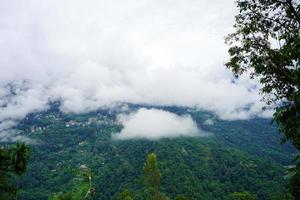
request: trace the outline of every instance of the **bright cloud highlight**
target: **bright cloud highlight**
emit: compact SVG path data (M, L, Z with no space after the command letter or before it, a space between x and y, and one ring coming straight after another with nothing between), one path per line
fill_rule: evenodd
M170 112L158 109L150 109L140 108L137 112L126 115L120 115L119 120L122 124L124 126L120 133L115 134L113 138L122 140L127 139L147 139L154 140L162 138L188 137L195 137L206 136L207 134L199 129L196 124L190 116L180 116Z

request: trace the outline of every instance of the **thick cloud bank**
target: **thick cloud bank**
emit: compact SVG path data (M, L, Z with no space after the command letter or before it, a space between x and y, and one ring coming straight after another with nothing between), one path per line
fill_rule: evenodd
M154 140L162 138L171 138L183 136L186 137L196 137L208 135L198 129L196 124L190 116L179 116L173 113L162 110L156 109L149 109L141 108L135 113L127 115L120 115L119 118L120 121L124 126L120 133L118 133L113 137L116 139L149 139Z
M193 0L189 1L179 0L170 1L160 0L117 0L113 1L101 0L59 0L43 1L29 0L25 1L9 0L2 0L0 6L0 122L22 119L28 113L47 109L50 101L61 101L61 110L65 112L86 112L119 102L140 103L163 105L195 106L199 108L216 112L222 119L245 119L255 116L269 116L270 113L261 112L262 106L259 102L258 88L255 81L251 81L246 78L236 81L224 66L227 56L227 48L224 44L224 36L231 31L235 13L235 7L233 1L214 0Z

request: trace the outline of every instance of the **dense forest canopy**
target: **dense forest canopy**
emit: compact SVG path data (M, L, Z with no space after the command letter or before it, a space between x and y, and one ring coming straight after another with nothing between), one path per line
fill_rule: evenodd
M143 179L148 154L155 153L156 157L156 164L160 173L160 190L159 194L172 199L184 197L188 199L230 199L240 195L244 196L248 194L257 199L291 199L285 187L284 177L288 168L291 164L291 158L295 150L289 145L279 145L280 136L275 126L271 125L269 120L263 119L258 119L238 121L228 121L222 120L212 113L199 111L180 107L158 107L162 109L181 115L190 115L200 128L213 134L205 137L182 137L170 139L150 140L141 139L135 140L113 140L112 135L121 130L122 126L116 123L118 112L104 109L96 112L84 114L65 114L54 108L49 111L30 115L18 125L18 129L36 142L31 146L32 152L29 160L27 173L20 178L19 195L20 199L57 199L60 195L81 197L86 195L90 187L88 176L81 170L89 169L92 178L91 183L94 190L92 197L96 199L116 199L122 196L129 196L133 199L148 199L150 190L146 190L148 184ZM139 109L139 105L133 105L129 108L133 110ZM206 123L209 118L214 123Z

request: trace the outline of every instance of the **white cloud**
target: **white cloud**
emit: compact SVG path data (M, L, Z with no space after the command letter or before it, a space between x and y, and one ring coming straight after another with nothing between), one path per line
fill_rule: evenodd
M202 123L205 125L213 126L215 122L214 121L213 119L207 119Z
M67 112L86 112L119 102L142 103L165 105L196 106L200 108L216 112L219 116L225 119L248 118L254 116L267 116L260 109L258 89L255 82L251 81L247 78L234 82L231 73L224 67L227 57L227 48L224 43L224 36L231 31L236 10L233 1L211 0L193 0L189 1L177 0L172 1L158 0L118 0L114 1L96 0L83 1L79 0L26 1L8 0L2 0L0 7L0 121L15 119L20 119L30 112L46 109L49 102L58 100L62 102L61 110ZM10 91L8 84L13 84L17 91L13 96L9 95Z
M173 113L162 110L156 109L150 109L140 108L137 112L126 115L120 115L118 120L122 123L123 127L120 133L115 134L114 137L116 139L147 139L154 140L162 138L171 138L183 136L184 137L194 137L207 136L208 134L198 129L196 124L190 116L179 116Z
M21 132L13 129L12 130L10 126L9 129L10 130L1 130L0 128L0 142L5 142L5 143L9 142L13 142L20 141L30 144L39 144L39 141L35 140L23 135L22 134ZM3 124L0 124L0 126L3 126ZM6 121L5 124L7 124Z

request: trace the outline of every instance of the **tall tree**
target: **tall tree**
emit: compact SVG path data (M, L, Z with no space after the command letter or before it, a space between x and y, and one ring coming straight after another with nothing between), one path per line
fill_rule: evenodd
M22 174L26 171L27 167L27 163L29 156L30 151L29 150L29 146L24 143L18 143L13 146L9 147L0 147L0 191L3 195L3 199L10 198L11 198L12 193L15 193L15 199L19 198L18 197L17 195L19 183L19 179ZM9 178L14 174L18 175L17 176L16 180L16 187L15 187L9 183ZM0 198L1 200L1 195Z
M164 200L169 199L169 198L163 195L160 190L160 184L161 174L159 169L157 165L157 157L155 153L151 153L147 155L147 159L145 164L144 167L143 180L146 187L150 195L150 200Z
M27 167L27 163L29 156L29 151L30 153L29 146L24 143L16 143L11 149L11 155L10 153L12 164L13 164L14 172L19 176L20 176L26 171Z
M14 188L9 184L9 180L10 174L12 171L12 166L10 157L9 152L9 148L2 146L0 146L0 194L3 194L1 195L0 196L0 200L9 198L14 191Z
M15 199L17 200L18 198L19 183L21 175L26 172L27 167L27 163L29 156L29 146L24 143L17 143L16 145L12 147L11 152L11 159L14 171L16 174L17 175L16 180L16 186Z
M277 123L281 132L283 133L283 142L289 141L295 146L298 151L300 150L300 93L299 89L300 85L300 0L237 0L237 5L240 12L236 15L235 32L229 35L226 40L230 47L229 49L230 59L226 66L232 70L237 77L245 72L250 72L251 79L255 77L259 79L262 86L261 92L264 94L263 99L270 106L275 108L274 119ZM300 198L297 194L293 193L295 197ZM294 171L299 174L299 169ZM299 177L299 175L291 178Z

